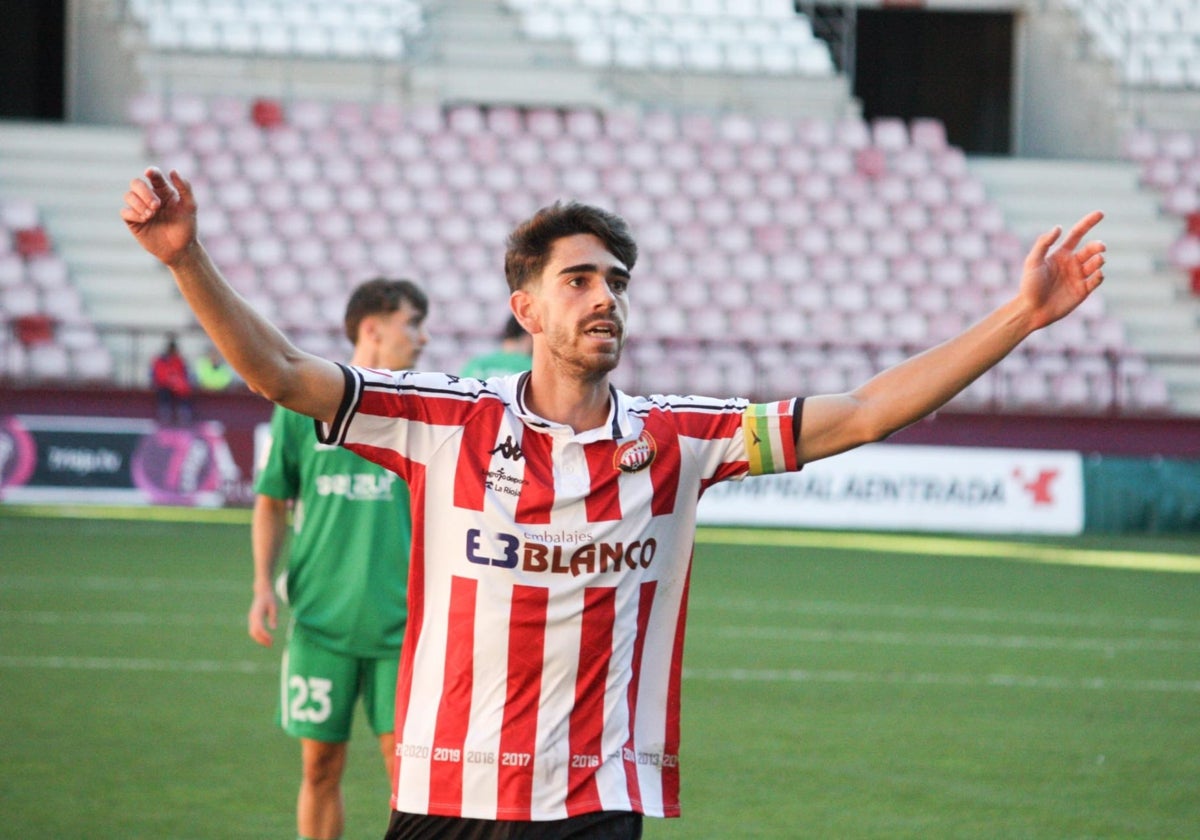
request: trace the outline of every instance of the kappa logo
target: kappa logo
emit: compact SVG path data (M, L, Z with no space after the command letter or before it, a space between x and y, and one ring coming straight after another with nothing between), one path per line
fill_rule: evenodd
M513 461L519 461L524 457L523 452L512 436L507 436L504 441L488 453L494 455L499 454L505 459Z
M643 430L636 440L627 442L619 447L614 454L614 467L622 472L629 473L637 472L649 466L655 458L657 451L656 442L649 432Z
M1053 505L1054 500L1050 484L1059 476L1059 469L1043 469L1038 472L1036 478L1031 480L1027 479L1023 470L1019 467L1014 469L1012 475L1022 489L1029 493L1033 504L1037 506Z

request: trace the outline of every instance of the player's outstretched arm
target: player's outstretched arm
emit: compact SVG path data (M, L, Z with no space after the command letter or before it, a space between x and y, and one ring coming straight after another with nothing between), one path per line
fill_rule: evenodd
M152 166L139 178L132 180L120 215L135 238L149 252L169 268L184 297L208 336L252 390L279 404L323 421L333 420L344 391L344 378L335 364L300 351L227 284L198 239L196 218L197 208L190 184L173 170L168 177Z
M1105 245L1098 240L1080 244L1103 216L1096 211L1082 218L1057 247L1053 247L1063 233L1058 226L1037 239L1026 258L1018 291L1012 299L957 336L880 373L850 393L810 397L805 401L801 426L796 435L802 461L816 460L883 438L938 409L1012 351L1027 335L1068 315L1102 283Z

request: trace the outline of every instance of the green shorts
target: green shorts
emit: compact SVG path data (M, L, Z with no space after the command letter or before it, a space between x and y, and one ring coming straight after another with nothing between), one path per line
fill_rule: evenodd
M394 728L394 709L399 654L379 659L355 657L334 652L317 644L293 627L283 657L281 673L279 721L284 731L295 737L338 743L349 741L356 700L361 696L368 724L376 736L391 733Z

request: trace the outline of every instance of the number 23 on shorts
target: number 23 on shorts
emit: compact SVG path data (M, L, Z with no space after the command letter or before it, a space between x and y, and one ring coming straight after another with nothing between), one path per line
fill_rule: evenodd
M288 681L288 712L291 719L298 722L321 723L327 720L332 710L332 702L331 695L333 684L331 680L317 677L305 677L293 674Z

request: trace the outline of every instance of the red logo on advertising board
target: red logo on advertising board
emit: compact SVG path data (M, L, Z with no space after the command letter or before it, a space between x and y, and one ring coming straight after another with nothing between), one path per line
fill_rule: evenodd
M1060 471L1056 469L1043 469L1038 471L1036 478L1030 480L1026 478L1024 471L1020 468L1015 468L1013 472L1013 476L1024 490L1030 494L1032 503L1036 506L1054 505L1054 500L1050 484L1059 476Z

